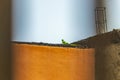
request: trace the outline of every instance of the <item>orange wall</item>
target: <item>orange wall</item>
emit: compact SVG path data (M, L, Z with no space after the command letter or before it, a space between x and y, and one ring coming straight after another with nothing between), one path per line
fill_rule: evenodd
M94 63L95 65L94 56L94 49L81 49L60 47L44 46L33 45L25 44L14 44L13 47L13 80L94 80Z

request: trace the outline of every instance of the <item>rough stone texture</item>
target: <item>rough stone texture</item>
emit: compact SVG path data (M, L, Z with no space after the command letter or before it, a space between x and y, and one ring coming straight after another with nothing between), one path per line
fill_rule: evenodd
M95 79L98 80L120 80L120 30L113 30L113 31L103 34L102 34L92 37L89 38L81 41L75 42L74 42L75 44L86 45L86 46L95 48L96 52L95 59L96 59L95 66L95 71L96 75Z

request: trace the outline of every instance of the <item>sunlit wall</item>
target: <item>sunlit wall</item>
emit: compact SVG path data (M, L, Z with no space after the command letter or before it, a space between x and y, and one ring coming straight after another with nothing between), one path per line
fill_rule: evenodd
M42 42L57 43L61 43L61 39L64 39L69 42L72 42L83 39L96 34L95 28L94 13L95 6L94 5L94 0L13 0L13 41L18 41L37 42Z

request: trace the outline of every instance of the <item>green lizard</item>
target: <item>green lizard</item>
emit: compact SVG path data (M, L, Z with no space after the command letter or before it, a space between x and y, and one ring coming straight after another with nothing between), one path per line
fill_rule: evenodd
M67 45L74 46L78 46L75 44L71 44L67 42L63 39L61 40L63 45Z

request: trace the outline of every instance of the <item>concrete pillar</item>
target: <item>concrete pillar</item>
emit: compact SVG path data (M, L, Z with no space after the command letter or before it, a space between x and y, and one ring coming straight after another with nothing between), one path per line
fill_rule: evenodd
M95 20L96 26L96 30L97 34L99 34L107 32L107 23L106 10L105 0L96 0L96 4L95 13L95 18L96 22Z

